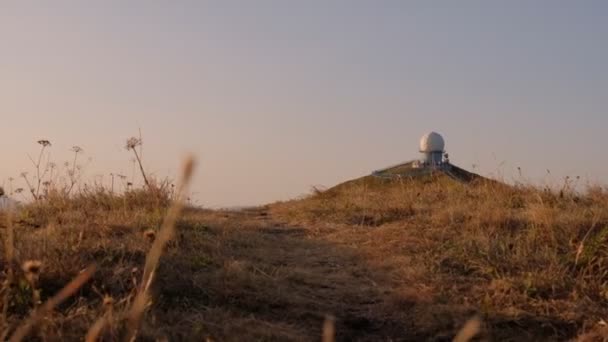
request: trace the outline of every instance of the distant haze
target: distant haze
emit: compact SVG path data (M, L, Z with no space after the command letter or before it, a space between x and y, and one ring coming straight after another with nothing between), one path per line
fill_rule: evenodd
M123 147L125 140L143 130L145 167L158 176L175 176L182 155L193 152L200 162L193 191L198 203L209 206L241 206L287 199L308 192L312 184L329 186L391 164L418 157L418 139L431 129L443 134L452 163L485 175L500 175L510 181L518 178L518 166L526 179L541 184L579 175L588 182L608 182L608 160L604 151L608 117L608 1L545 1L300 1L64 1L32 2L10 1L0 3L0 182L32 168L27 156L37 154L36 139L50 139L52 157L59 165L69 159L72 145L83 147L87 179L109 180L109 172L131 175L131 156Z

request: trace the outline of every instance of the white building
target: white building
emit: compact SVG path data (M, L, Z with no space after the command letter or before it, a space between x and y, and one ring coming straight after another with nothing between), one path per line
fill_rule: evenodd
M445 152L445 142L442 136L435 132L430 132L422 137L420 141L420 151L423 155L423 162L427 165L433 166L437 166L443 163L443 156Z

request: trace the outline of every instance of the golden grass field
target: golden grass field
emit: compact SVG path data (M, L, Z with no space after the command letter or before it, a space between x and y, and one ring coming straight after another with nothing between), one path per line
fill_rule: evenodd
M115 340L162 341L332 341L357 341L451 341L468 321L476 316L481 325L475 340L506 341L563 340L598 341L607 340L608 298L608 191L594 186L583 193L552 191L531 186L510 186L484 180L465 185L439 175L414 180L384 181L367 177L298 199L239 211L186 208L177 218L174 231L162 226L172 202L164 192L152 192L153 187L116 194L100 188L65 196L56 193L27 205L12 215L0 214L0 231L3 237L2 335L6 338L35 318L24 340L49 341ZM91 265L97 266L94 273L75 286L65 300L52 307L44 305L66 285ZM161 258L157 269L154 263L154 254ZM167 244L158 241L171 236Z

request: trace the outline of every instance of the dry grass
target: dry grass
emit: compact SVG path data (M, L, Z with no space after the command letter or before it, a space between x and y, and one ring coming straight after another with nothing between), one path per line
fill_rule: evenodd
M42 306L38 309L32 312L31 316L22 323L15 331L9 340L9 342L18 342L23 340L37 324L57 306L71 296L87 282L91 278L95 271L95 267L93 266L87 268L69 283L56 295L51 298Z
M134 296L131 307L128 313L125 307L117 325L123 320L127 322L125 332L118 334L112 334L111 338L115 339L124 334L124 340L132 341L136 339L141 320L151 298L150 289L163 250L174 235L175 224L182 209L187 188L193 172L194 162L190 157L184 165L182 178L176 195L171 202L168 192L147 182L147 191L126 191L120 196L115 196L100 188L95 191L82 191L76 196L71 196L67 193L49 193L44 200L35 196L35 202L19 210L22 217L32 215L41 220L60 219L58 214L69 212L73 214L80 213L88 216L92 213L105 214L109 211L121 209L124 214L133 215L133 202L125 203L135 195L139 194L146 199L143 203L136 203L135 207L148 215L153 207L155 213L163 209L165 204L172 203L167 212L157 238L147 253L141 281L127 296L123 302L129 303ZM27 260L23 262L21 279L15 280L14 252L15 244L13 221L14 210L10 210L3 213L6 217L4 246L5 254L4 272L5 278L2 288L3 301L2 310L2 341L12 333L9 341L18 342L31 335L32 330L37 329L38 335L43 340L55 340L61 337L60 333L46 331L47 326L41 322L47 320L57 306L73 295L92 277L96 267L91 266L81 272L55 295L38 307L41 302L41 289L40 279L43 263L39 260ZM90 328L86 335L86 341L94 341L100 338L105 327L112 324L113 298L105 294L103 305L107 310ZM45 247L48 247L48 238L56 237L53 223L44 221L50 228L44 238ZM84 240L84 229L78 235L77 248ZM28 223L37 228L42 225L21 219L20 223ZM133 267L132 278L134 284L137 269ZM29 306L25 299L29 294L32 300ZM22 317L27 311L32 312L28 318ZM17 310L16 315L9 316L11 310ZM18 325L12 332L12 325ZM157 206L149 206L150 201ZM123 205L116 206L116 202Z
M185 193L192 176L194 165L194 160L190 158L184 163L182 177L178 189L178 195L176 200L169 209L157 236L156 236L150 249L146 257L142 278L128 318L129 322L129 329L126 340L131 341L135 340L145 310L148 304L150 297L150 287L154 278L154 275L157 270L160 258L168 242L172 239L174 234L176 221L182 210L185 197ZM145 185L149 185L148 181Z
M488 336L506 338L519 329L532 337L570 338L583 331L596 327L607 315L608 293L608 192L597 187L584 194L552 192L531 187L511 187L488 183L466 186L440 178L400 182L388 182L367 178L338 187L303 200L274 205L273 214L293 224L312 227L336 243L355 246L373 268L381 268L391 275L393 296L397 300L420 302L434 315L442 308L466 308L483 315L488 322L486 329ZM423 323L427 313L412 317L424 329L438 329L437 325ZM426 289L422 298L415 298L421 291L410 291L411 286ZM448 322L457 317L456 313L448 315Z
M400 341L468 339L475 335L482 340L601 340L606 337L605 322L608 316L608 193L597 186L584 194L556 193L531 187L509 187L490 182L464 186L440 177L432 180L383 182L370 178L351 183L298 200L237 212L187 209L176 221L177 233L169 243L162 227L171 203L142 193L117 195L94 191L84 197L41 201L23 209L14 219L14 265L29 260L41 260L44 266L37 284L43 303L91 263L99 265L95 276L67 301L46 313L29 336L45 341L93 340L114 341L129 335L128 317L135 303L143 303L146 313L138 321L137 340L204 340L333 341ZM6 323L12 332L34 309L31 287L18 270L6 309ZM1 232L6 238L10 228L4 223ZM163 252L150 257L150 250ZM2 260L5 270L12 263Z

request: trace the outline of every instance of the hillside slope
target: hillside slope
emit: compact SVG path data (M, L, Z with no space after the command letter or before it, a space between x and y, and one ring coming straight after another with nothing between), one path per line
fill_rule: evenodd
M484 336L492 340L566 340L595 329L602 329L598 324L608 313L608 279L604 271L608 265L608 197L603 189L593 187L584 197L567 191L555 193L530 187L513 187L492 181L456 182L445 174L405 179L385 179L369 176L345 183L302 200L278 204L271 209L275 217L317 232L335 244L355 249L370 268L382 272L385 281L374 280L377 285L384 288L383 305L395 305L384 311L393 321L402 322L404 330L426 338L449 336L460 323L474 313L482 316L485 322Z
M143 324L139 340L154 341L159 339L235 341L254 340L277 341L319 341L326 316L335 316L336 339L340 341L389 341L450 340L468 319L477 315L484 321L481 338L492 340L565 340L579 336L586 341L606 333L598 322L608 316L608 248L608 194L598 187L582 197L566 191L560 195L528 187L516 188L487 183L462 184L444 175L435 178L393 181L366 177L301 199L248 210L234 211L188 210L179 221L177 236L164 253L153 286L153 301ZM44 302L91 262L99 265L96 275L72 298L47 316L33 335L47 341L79 341L101 316L109 320L101 335L105 341L119 340L151 240L167 209L146 196L114 197L105 193L72 200L43 202L25 208L13 219L0 215L0 229L5 237L7 222L15 227L15 263L38 259L42 264L37 285ZM9 332L33 309L31 288L20 270L21 286L10 291L6 322Z

